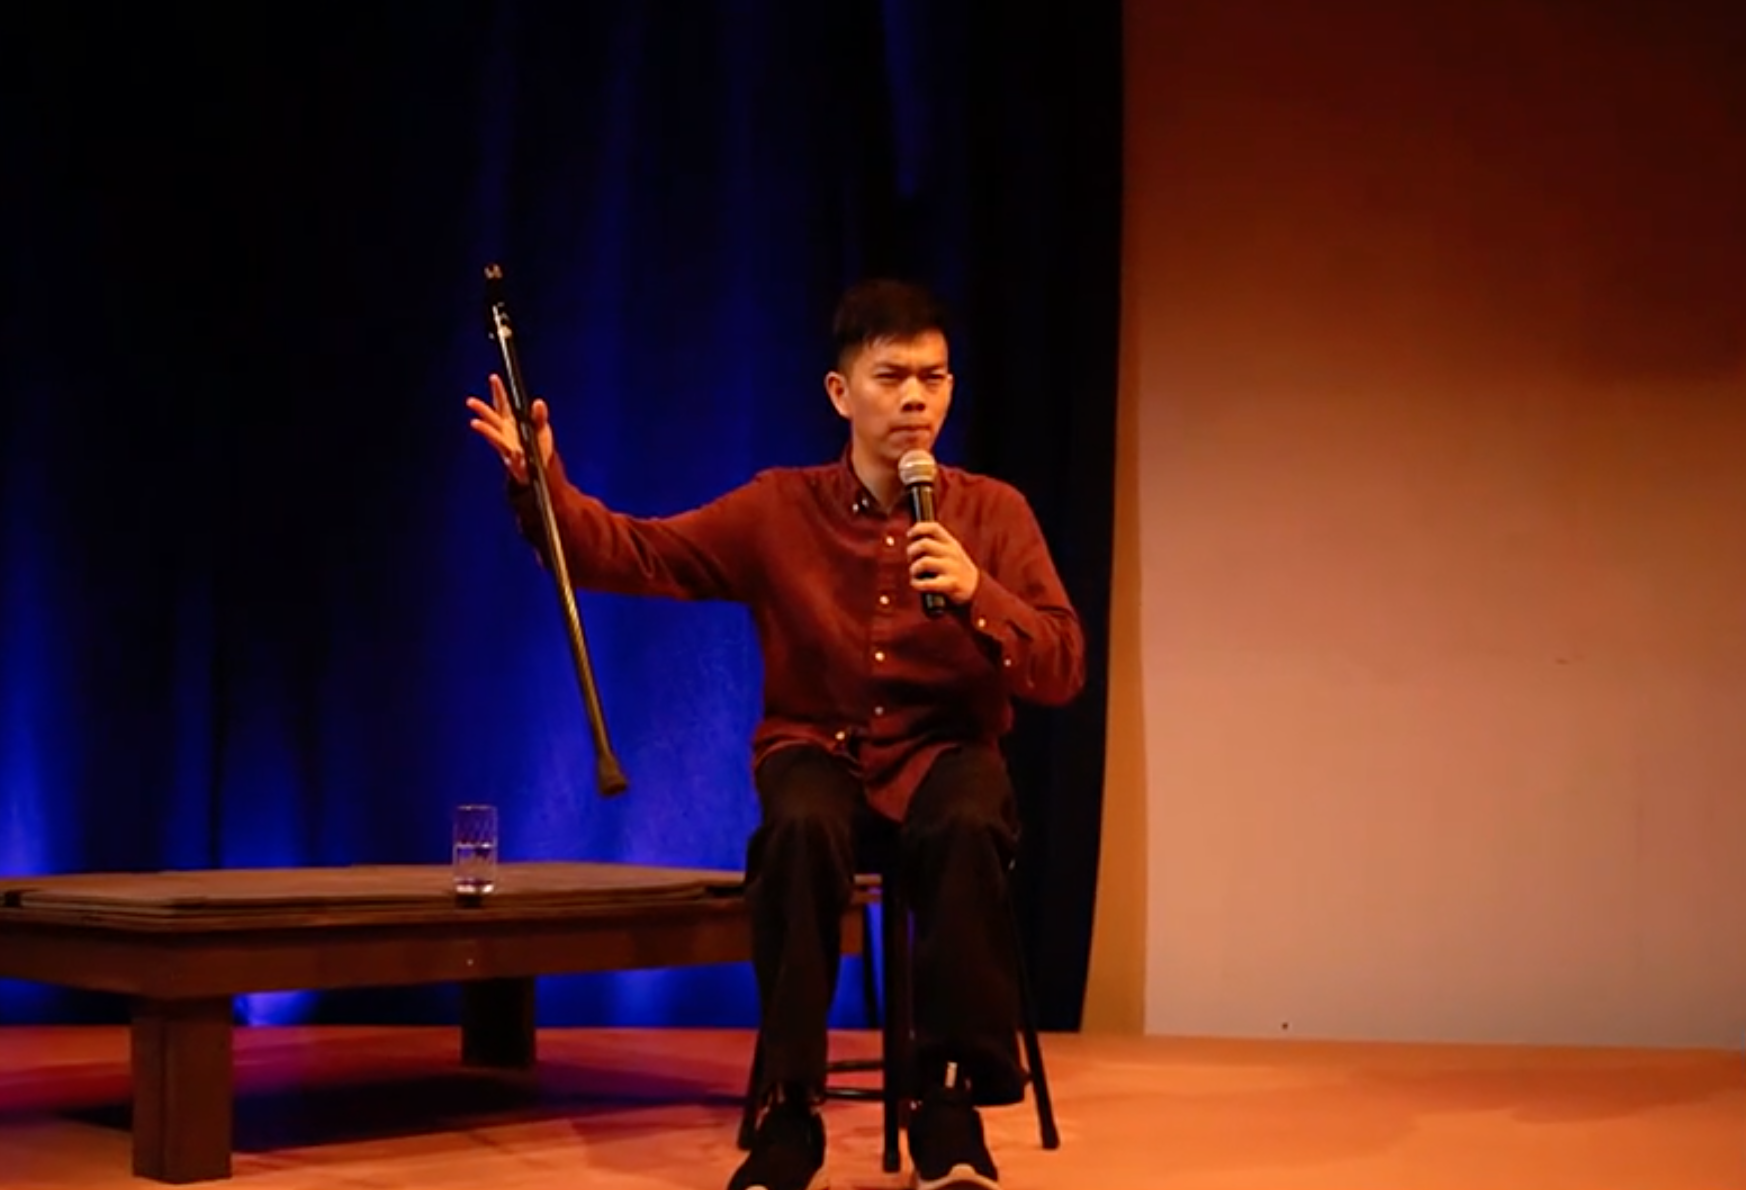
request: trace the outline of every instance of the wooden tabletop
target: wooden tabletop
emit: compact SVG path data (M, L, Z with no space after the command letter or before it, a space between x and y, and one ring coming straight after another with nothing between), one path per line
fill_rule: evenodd
M142 873L87 873L29 877L0 877L0 933L28 931L187 936L220 932L273 932L371 927L501 925L634 916L645 921L742 911L743 873L732 871L605 863L525 862L499 865L496 890L480 898L458 898L447 865L370 865L317 868L182 870ZM864 898L872 878L862 878Z
M737 897L744 885L739 872L605 863L528 862L499 865L496 890L480 898L457 898L447 865L364 865L347 867L186 870L140 873L86 873L31 877L0 877L0 927L30 923L146 932L246 928L331 927L336 925L451 920L464 915L488 914L495 918L533 919L582 914L645 913L665 905L702 909L703 903Z

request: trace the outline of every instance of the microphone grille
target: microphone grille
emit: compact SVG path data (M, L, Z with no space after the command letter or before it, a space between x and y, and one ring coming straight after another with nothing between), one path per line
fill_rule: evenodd
M898 465L898 474L903 485L907 487L919 484L932 484L936 477L936 461L927 450L916 449L906 452L900 459Z

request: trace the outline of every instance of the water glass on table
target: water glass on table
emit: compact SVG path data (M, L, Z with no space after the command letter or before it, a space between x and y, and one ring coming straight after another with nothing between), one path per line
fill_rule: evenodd
M497 875L498 829L496 808L489 805L463 805L456 809L454 819L452 865L454 888L457 895L474 899L494 891Z

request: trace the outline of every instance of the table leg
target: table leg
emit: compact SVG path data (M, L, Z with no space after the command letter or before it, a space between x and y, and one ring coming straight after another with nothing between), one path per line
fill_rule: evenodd
M230 1178L233 1135L233 1027L231 998L223 997L181 1001L138 1000L133 1006L131 1035L133 1094L133 1173L139 1177L175 1184Z
M532 978L506 978L469 981L461 985L462 1062L467 1066L503 1069L528 1069L534 1065L536 1057L536 981Z

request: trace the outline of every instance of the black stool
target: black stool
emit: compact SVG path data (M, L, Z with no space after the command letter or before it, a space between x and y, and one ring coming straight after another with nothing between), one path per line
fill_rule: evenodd
M826 1085L825 1098L882 1102L884 1131L883 1170L893 1174L901 1169L900 1133L908 1121L914 1095L907 1083L912 1070L913 1031L912 966L912 921L903 886L897 848L888 848L880 874L873 882L864 878L857 891L875 890L882 912L879 950L883 968L883 998L874 960L872 901L862 908L863 944L862 969L863 992L869 1025L881 1028L881 1057L872 1059L841 1059L827 1063L828 1074L875 1072L883 1074L879 1088ZM1037 1030L1035 1005L1024 958L1021 932L1011 892L1009 863L1009 921L1021 1001L1021 1024L1026 1066L1037 1111L1041 1144L1048 1151L1060 1146ZM750 1149L756 1126L762 1065L761 1042L755 1042L753 1061L738 1139L740 1149Z

